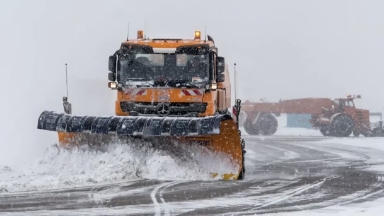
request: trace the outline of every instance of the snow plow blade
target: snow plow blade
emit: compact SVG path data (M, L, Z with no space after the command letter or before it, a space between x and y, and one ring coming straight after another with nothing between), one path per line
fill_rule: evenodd
M108 143L112 140L123 140L132 138L136 138L151 142L163 146L167 146L173 141L184 144L196 144L214 153L218 153L226 155L232 163L234 168L218 177L224 180L237 180L241 174L243 167L243 149L239 133L236 124L230 115L219 115L207 117L159 117L137 116L85 116L73 115L49 111L45 111L40 114L37 128L43 130L54 131L58 132L59 142L60 146L93 145L98 145ZM216 178L218 173L211 173L212 177Z

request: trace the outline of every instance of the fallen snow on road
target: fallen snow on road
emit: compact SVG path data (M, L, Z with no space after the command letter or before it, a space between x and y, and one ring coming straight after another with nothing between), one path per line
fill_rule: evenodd
M235 172L238 168L233 166L227 158L216 154L205 152L200 149L190 148L177 157L172 153L143 145L125 145L118 144L109 146L105 151L85 150L74 149L70 151L61 149L59 155L56 148L50 148L34 163L23 171L17 172L6 166L0 167L0 193L19 192L68 188L72 188L116 181L137 179L180 180L215 180L218 178L227 171ZM209 173L218 173L217 178L213 179Z
M209 173L213 171L223 172L229 166L229 161L220 159L217 155L207 155L192 148L190 154L180 159L164 151L156 149L151 149L138 145L118 145L111 146L105 151L61 151L59 155L53 147L43 154L40 159L24 172L16 172L10 167L0 165L0 194L39 190L48 190L64 188L72 188L103 184L125 180L127 185L136 180L144 178L166 180L211 180ZM254 188L243 192L208 200L195 200L168 203L158 200L156 193L151 194L154 204L122 207L69 210L61 212L67 215L83 214L88 215L98 214L111 215L123 213L154 213L154 206L166 212L181 213L198 209L221 207L236 207L241 205L258 206L264 206L272 205L278 202L289 200L291 196L321 186L324 180L311 184L293 188L281 197L266 195L248 196L268 187ZM335 138L329 138L319 141L312 141L289 143L328 152L340 156L351 161L358 160L363 160L367 163L377 163L377 165L367 165L367 169L384 172L383 158L384 144L384 138L369 138L361 137ZM377 215L383 215L384 208L382 204L384 199L377 200L363 203L342 205L338 204L328 207L310 210L268 214L262 214L268 216L297 216L338 215L344 216ZM264 162L291 160L300 157L296 152L274 146L266 146L265 151L271 148L276 155L269 155L265 152L249 149L246 155L246 166L255 167ZM297 137L304 136L323 136L316 130L282 127L278 135ZM144 189L149 190L150 186L141 189L125 191L107 190L94 197L94 201L102 201L118 195L123 195L135 193L141 194ZM38 211L36 212L28 212L28 215L50 215L52 211ZM259 208L254 208L249 213L255 212ZM60 214L60 210L53 213ZM277 186L272 184L271 188ZM174 182L164 184L174 184ZM159 213L156 209L155 213Z
M371 202L363 203L357 205L341 206L328 207L320 209L312 210L297 211L289 212L278 213L266 214L261 214L264 216L322 216L326 215L349 216L382 216L384 211L384 205L383 207L384 199L382 198Z
M277 136L281 135L288 136L323 136L320 132L320 131L315 129L297 128L281 127L280 126L275 134Z
M367 165L365 168L366 170L373 171L384 174L384 159L382 155L384 151L384 137L372 137L366 138L368 137L359 136L361 137L335 138L330 139L321 141L320 145L328 148L329 149L333 148L331 153L336 153L341 152L347 150L351 150L351 154L349 156L355 155L355 156L359 157L359 154L365 156L364 160ZM338 151L339 148L342 151Z
M384 151L384 138L382 137L366 137L360 136L358 137L338 138L334 138L322 141L322 142L327 143L334 143L351 146L361 147L366 148L370 148L377 149L383 151Z

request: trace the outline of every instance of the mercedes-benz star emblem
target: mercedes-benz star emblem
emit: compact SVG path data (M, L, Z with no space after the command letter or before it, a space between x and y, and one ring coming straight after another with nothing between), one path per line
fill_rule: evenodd
M170 111L170 107L169 104L162 103L158 105L156 111L157 109L157 113L162 116L168 115Z

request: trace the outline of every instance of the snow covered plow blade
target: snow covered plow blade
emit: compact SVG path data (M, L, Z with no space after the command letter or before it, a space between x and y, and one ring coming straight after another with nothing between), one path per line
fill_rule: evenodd
M61 146L89 145L90 146L99 145L112 142L118 140L139 139L158 145L164 146L171 145L171 142L181 143L183 145L197 145L214 153L218 153L227 156L233 165L233 169L228 167L229 171L219 177L220 179L229 180L241 179L243 174L243 147L236 124L229 115L220 115L208 117L159 117L137 116L112 116L108 117L94 116L82 116L59 113L48 111L41 112L38 122L38 129L58 132L59 142ZM217 177L218 173L211 173L212 177Z

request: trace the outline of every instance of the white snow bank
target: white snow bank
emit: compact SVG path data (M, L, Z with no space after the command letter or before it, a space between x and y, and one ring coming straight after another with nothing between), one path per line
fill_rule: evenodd
M80 186L90 185L129 179L140 179L145 178L149 179L170 180L212 180L210 173L218 173L217 179L223 174L237 170L236 166L231 164L228 158L199 149L190 147L186 152L177 152L182 155L176 157L171 153L165 150L161 150L154 148L150 148L146 145L132 144L128 145L117 144L109 146L105 151L87 151L75 149L71 151L62 149L58 155L56 148L50 148L43 154L39 160L24 171L18 172L13 171L8 167L0 167L0 193L69 188Z

